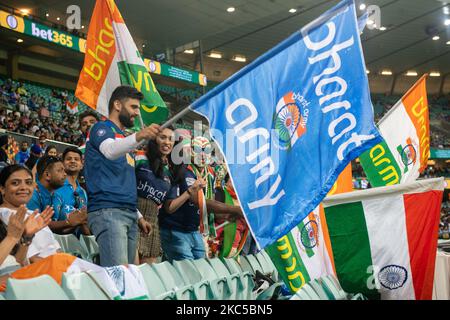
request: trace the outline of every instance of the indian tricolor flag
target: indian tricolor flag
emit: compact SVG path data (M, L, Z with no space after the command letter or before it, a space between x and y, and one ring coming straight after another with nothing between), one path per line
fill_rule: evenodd
M429 115L426 88L426 75L424 75L389 111L378 123L379 130L384 140L383 142L375 146L361 155L360 160L366 174L372 185L376 187L415 181L426 167L430 152Z
M74 101L72 104L68 99L66 102L66 106L67 110L69 113L74 115L78 113L79 112L78 107L78 101Z
M323 202L328 232L330 238L332 255L337 276L341 285L347 293L362 293L370 299L432 299L432 294L441 203L445 183L443 178L420 180L415 182L354 192L327 197Z
M292 293L297 292L306 283L319 278L329 275L335 275L331 251L331 247L325 218L323 205L321 204L312 212L298 225L287 234L276 242L265 249L276 267L281 278ZM338 178L328 195L343 193L352 191L352 178L351 163L343 171Z
M145 125L164 122L168 115L168 110L164 102L159 94L122 17L113 0L97 0L91 19L87 38L85 59L76 90L76 97L104 116L108 117L108 101L115 88L121 85L129 85L134 87L144 94L144 98L141 102L141 117ZM136 119L136 127L140 127L139 119Z

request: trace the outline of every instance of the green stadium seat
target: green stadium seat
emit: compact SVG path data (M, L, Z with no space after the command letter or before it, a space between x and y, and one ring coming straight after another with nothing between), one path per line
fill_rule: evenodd
M177 300L197 300L196 292L193 286L186 284L184 280L170 263L166 261L160 263L151 265L152 268L163 282L166 290L171 290L175 291L175 295Z
M148 290L150 295L151 299L156 300L172 300L176 299L175 291L171 290L167 290L162 280L158 276L156 272L152 269L150 265L146 264L143 264L138 266L138 267L142 274Z
M48 275L43 275L41 276L29 279L17 279L9 278L7 281L7 288L5 294L5 298L8 300L70 300L66 294L61 287L57 284L55 280Z
M173 267L177 270L184 280L185 284L193 286L196 293L197 300L214 300L219 298L217 291L213 290L213 287L208 280L203 279L202 274L200 274L194 265L191 260L187 260L173 261L172 263Z
M219 275L213 267L208 263L206 259L198 259L196 260L191 260L192 264L196 267L202 278L208 280L216 298L222 300L228 300L236 298L236 292L233 288L230 277Z
M76 236L72 234L62 235L57 234L53 234L55 238L58 242L60 245L63 252L66 253L71 254L78 257L90 262L92 262L93 261L89 259L89 254L86 248L82 246L80 242L76 237Z
M307 283L303 285L303 287L299 290L302 290L306 292L311 299L312 300L322 300L320 296L319 295L309 283ZM327 300L329 299L324 299Z
M62 282L61 286L64 291L71 300L114 300L105 290L100 289L96 283L85 273L70 274L64 273L62 277Z
M320 300L336 300L334 299L332 299L326 292L320 283L315 279L311 281L308 284L317 294L319 296ZM334 298L334 296L332 297Z
M345 300L349 299L347 293L343 290L338 281L333 275L329 275L327 276L321 278L321 279L324 285L326 285L333 293L333 294L337 300Z
M90 261L92 261L97 264L99 264L100 263L99 258L99 247L97 242L96 241L95 236L91 235L92 236L81 235L80 238L80 242L82 246L84 246L88 253L88 257Z
M249 300L253 300L256 296L253 292L255 285L252 274L250 272L246 271L243 270L238 262L234 259L221 258L220 261L221 260L231 274L239 274L240 278L240 281L246 293L247 291L249 296Z
M264 250L262 250L255 256L260 265L261 265L263 273L270 276L275 282L279 282L282 280L280 279L279 278L278 273L276 268L269 256Z
M219 258L214 258L212 259L207 259L207 261L212 267L219 276L226 277L230 285L234 292L234 295L229 299L244 300L250 300L253 298L252 291L254 284L252 278L248 273L247 277L243 276L238 272L232 274Z

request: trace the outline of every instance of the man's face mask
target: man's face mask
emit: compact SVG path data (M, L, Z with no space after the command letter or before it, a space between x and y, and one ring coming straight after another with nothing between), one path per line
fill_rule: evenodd
M211 144L208 139L200 136L195 138L192 141L192 160L195 165L199 167L204 167L210 164L211 158L212 147Z

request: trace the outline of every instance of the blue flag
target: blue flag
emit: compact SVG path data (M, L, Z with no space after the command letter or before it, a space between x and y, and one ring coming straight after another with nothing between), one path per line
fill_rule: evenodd
M191 109L208 118L212 135L225 157L237 195L252 233L261 249L281 238L302 221L324 198L345 166L363 152L380 142L380 135L374 124L373 112L354 3L350 0L346 0L337 5L241 70L192 104Z

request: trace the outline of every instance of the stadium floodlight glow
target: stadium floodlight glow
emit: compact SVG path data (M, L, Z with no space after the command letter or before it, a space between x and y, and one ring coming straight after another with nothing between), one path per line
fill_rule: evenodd
M392 71L388 70L383 70L381 73L381 75L389 76L392 75Z
M227 7L227 12L231 13L235 11L235 8L233 7L229 7L228 9Z
M48 17L50 16L49 13L46 13L45 16Z
M366 69L366 74L370 74L370 70Z
M366 6L363 2L359 7L360 10L365 10L366 8Z
M218 52L211 52L208 56L208 57L216 59L220 59L222 58L222 54Z
M383 26L378 29L381 31L385 31L387 28Z
M298 9L292 8L289 10L290 13L294 13L298 11L296 10Z
M60 17L56 17L58 18L55 20L59 21L60 19Z
M450 15L450 10L448 6L444 6L446 7L443 7L443 13L446 15Z
M444 24L445 26L449 26L450 24L450 19L445 19Z
M440 39L440 37L436 35L436 36L433 37L432 40L436 41Z
M20 38L18 39L17 40L18 43L22 43L24 40Z
M18 10L24 15L28 15L30 12L30 10L28 9L24 9L26 8Z
M450 41L446 41L448 42L445 44L450 45Z
M430 72L430 77L440 77L441 76L440 72Z
M83 25L80 27L83 29L86 27Z
M147 46L144 44L141 46L144 48Z
M414 77L418 75L419 74L415 71L408 71L406 74L406 76L414 76Z
M238 62L246 62L246 57L241 55L236 55L234 56L233 56L232 60Z
M194 50L192 49L188 49L183 51L185 52L183 53L188 54L194 54Z

